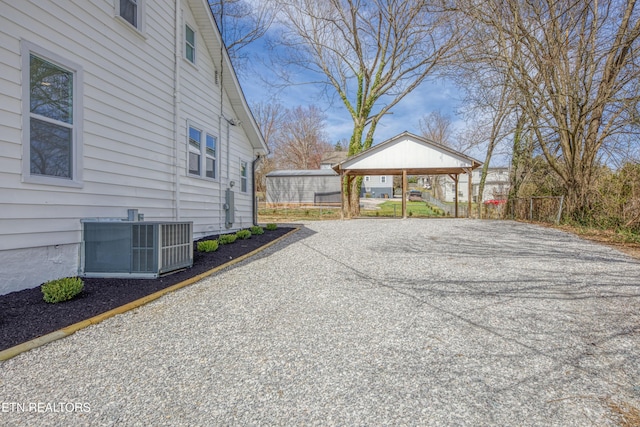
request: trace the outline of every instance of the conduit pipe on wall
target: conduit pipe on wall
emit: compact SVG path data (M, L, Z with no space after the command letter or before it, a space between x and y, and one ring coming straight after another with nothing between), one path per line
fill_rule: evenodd
M255 174L258 163L262 160L262 156L258 153L252 163L252 182L253 180L252 189L252 200L253 222L254 226L258 225L258 211L256 181L256 174Z
M180 16L181 12L181 0L176 0L175 7L175 25L174 72L174 80L173 107L174 111L173 126L174 150L174 210L175 208L174 219L180 221L180 179L179 175L180 171L179 163L180 145L179 138L180 100L180 63L181 57L180 53L181 41L181 28L182 28Z

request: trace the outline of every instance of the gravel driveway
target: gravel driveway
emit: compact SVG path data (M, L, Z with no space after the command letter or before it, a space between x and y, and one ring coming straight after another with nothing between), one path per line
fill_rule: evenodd
M23 425L445 425L618 425L617 413L640 405L640 263L618 252L559 231L521 223L467 220L371 220L314 222L256 257L157 301L0 364L0 425Z

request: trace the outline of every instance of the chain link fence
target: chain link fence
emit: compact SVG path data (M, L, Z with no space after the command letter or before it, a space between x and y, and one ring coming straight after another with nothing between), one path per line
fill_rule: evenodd
M518 198L510 199L508 202L507 212L511 219L515 219L559 224L561 218L564 201L564 196L542 196L540 197Z

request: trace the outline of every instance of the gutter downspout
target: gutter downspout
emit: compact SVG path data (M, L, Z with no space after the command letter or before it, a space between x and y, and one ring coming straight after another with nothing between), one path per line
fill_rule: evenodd
M256 226L258 225L258 210L257 201L256 180L255 175L257 164L262 160L262 156L258 154L252 163L252 179L253 183L252 188L252 201L253 221L253 225Z
M174 216L176 221L180 221L180 195L179 156L180 152L179 145L179 135L180 101L180 61L181 57L180 53L181 39L180 35L181 23L180 17L181 7L181 0L176 0L175 19L174 78L173 108L174 110L173 126L174 148L174 201L174 206L175 212Z
M222 140L222 121L224 110L223 104L224 100L224 88L223 84L224 80L224 45L223 36L224 30L223 26L224 16L224 2L220 2L220 22L218 23L220 36L220 46L219 53L220 57L219 66L219 94L220 110L218 120L218 128L220 145L219 162L220 168L218 184L219 186L219 230L222 231L226 225L226 214L224 206L226 202L223 202L222 164L222 149L223 145ZM227 166L226 175L228 184L229 178L228 163Z

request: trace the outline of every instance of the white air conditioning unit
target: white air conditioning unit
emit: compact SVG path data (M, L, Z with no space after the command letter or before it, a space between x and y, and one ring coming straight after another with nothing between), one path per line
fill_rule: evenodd
M154 278L169 272L193 266L193 222L168 222L83 220L82 270L81 274L85 277L109 277Z

